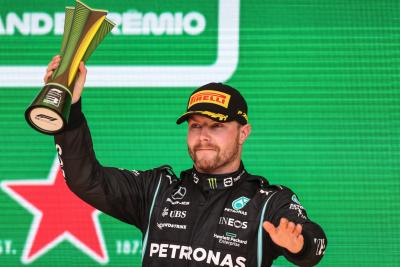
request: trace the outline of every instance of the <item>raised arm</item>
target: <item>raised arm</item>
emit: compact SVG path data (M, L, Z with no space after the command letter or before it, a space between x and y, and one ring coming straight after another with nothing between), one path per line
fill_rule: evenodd
M117 168L105 167L101 165L97 159L95 154L89 129L85 118L81 110L82 101L81 96L86 77L86 69L81 61L79 69L80 72L75 85L73 98L68 125L64 131L54 136L55 143L66 182L70 189L83 200L98 209L118 219L138 227L143 231L147 225L148 213L155 190L161 177L161 170L157 169L145 171L131 171ZM55 56L49 65L44 80L46 81L51 75L53 70L57 68L60 61L60 56Z

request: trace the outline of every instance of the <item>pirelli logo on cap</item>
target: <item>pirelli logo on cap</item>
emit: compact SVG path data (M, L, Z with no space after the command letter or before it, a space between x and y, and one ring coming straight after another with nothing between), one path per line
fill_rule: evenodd
M204 90L198 92L191 96L188 106L188 109L192 106L199 103L209 103L219 105L225 108L227 108L229 104L230 99L231 95L222 92L211 90Z

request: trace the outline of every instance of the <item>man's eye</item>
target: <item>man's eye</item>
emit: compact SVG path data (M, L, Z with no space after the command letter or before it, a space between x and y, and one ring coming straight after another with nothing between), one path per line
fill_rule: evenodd
M219 128L223 127L223 124L221 123L215 123L217 124L213 124L212 127L215 128Z
M192 124L191 123L190 128L200 128L200 125L198 124Z

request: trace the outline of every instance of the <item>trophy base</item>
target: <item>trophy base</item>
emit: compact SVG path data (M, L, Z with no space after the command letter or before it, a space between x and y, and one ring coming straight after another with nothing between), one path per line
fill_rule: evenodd
M54 111L53 110L41 107L35 107L37 108L32 108L29 113L28 116L29 121L32 126L41 132L50 134L54 134L62 130L64 126L64 122L61 116Z
M66 125L68 120L71 102L71 94L64 86L56 84L46 84L30 106L28 108L25 113L25 118L29 125L36 130L42 133L52 135L56 134L62 131Z

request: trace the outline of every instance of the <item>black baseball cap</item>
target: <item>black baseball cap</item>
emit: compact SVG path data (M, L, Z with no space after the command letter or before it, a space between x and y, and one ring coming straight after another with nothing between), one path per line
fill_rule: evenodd
M248 124L248 120L247 111L248 113L247 103L239 91L232 87L221 83L210 83L196 89L189 98L187 105L187 110L183 115L178 118L176 123L180 124L188 119L192 115L196 114L205 116L215 121L222 122L236 121L243 125Z

